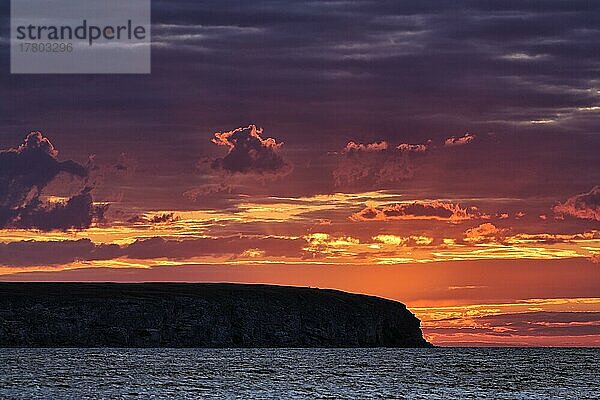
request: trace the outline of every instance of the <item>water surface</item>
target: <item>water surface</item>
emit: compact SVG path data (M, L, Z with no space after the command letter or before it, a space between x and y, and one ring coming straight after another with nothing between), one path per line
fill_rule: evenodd
M327 399L341 398L426 399L600 399L600 390L598 382L600 349L437 349L0 349L0 399L151 399L242 398L267 399L296 398Z

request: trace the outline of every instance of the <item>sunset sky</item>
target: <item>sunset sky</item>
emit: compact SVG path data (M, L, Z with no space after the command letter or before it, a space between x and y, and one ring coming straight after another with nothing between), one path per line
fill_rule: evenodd
M403 301L422 321L425 337L437 345L600 346L600 4L588 1L308 1L152 1L152 75L9 75L8 2L0 4L0 223L0 281L147 281L248 282L333 288Z

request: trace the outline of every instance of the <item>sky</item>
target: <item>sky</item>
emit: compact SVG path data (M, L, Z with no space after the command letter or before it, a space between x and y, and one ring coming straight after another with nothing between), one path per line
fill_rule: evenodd
M148 75L10 75L7 1L0 8L0 281L168 281L265 283L332 288L402 301L421 319L425 337L435 344L454 346L600 346L600 27L600 4L587 1L264 1L152 1L152 73Z

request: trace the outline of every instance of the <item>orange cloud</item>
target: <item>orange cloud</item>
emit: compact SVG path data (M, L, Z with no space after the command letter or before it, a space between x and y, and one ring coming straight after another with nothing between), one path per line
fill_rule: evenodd
M494 225L490 223L484 223L473 228L469 229L465 232L465 241L471 243L483 243L492 241L493 242L501 240L505 235L508 230L499 228Z
M343 151L347 153L354 152L372 152L383 151L388 149L388 143L385 141L375 142L367 144L363 144L354 142L355 141L349 141Z
M384 245L401 246L429 246L434 242L434 238L426 236L419 236L415 235L404 237L399 236L390 234L380 234L373 237L372 239L376 242L380 243Z
M564 203L560 203L553 207L553 211L560 217L564 217L566 215L581 219L586 219L600 221L600 186L596 186L589 191L589 192L576 195L568 199Z
M429 144L409 144L403 143L399 145L395 148L403 152L411 152L422 153L426 152L429 148Z
M445 138L444 145L445 147L449 147L466 145L474 140L476 136L468 133L467 132L464 136L460 137L455 137L453 136L446 139Z

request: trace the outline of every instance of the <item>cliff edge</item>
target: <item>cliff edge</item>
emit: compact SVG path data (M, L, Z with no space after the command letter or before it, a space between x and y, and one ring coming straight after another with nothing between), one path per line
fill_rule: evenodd
M263 285L221 284L142 283L138 284L97 283L0 283L0 347L431 347L423 338L419 320L401 303L376 297L353 294L333 290Z

